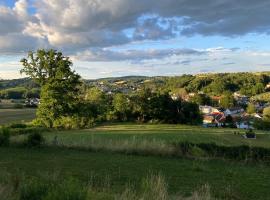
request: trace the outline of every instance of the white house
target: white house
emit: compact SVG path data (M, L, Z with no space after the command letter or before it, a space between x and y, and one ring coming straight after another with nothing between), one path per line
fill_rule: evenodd
M228 115L232 116L236 116L241 115L244 111L244 109L240 107L236 107L234 108L226 109L224 113L225 113L225 116L230 116Z
M249 121L243 121L236 123L237 128L242 129L253 129L253 127L250 123Z
M218 108L217 108L210 106L199 106L199 108L201 112L201 113L205 114L218 113L223 112Z

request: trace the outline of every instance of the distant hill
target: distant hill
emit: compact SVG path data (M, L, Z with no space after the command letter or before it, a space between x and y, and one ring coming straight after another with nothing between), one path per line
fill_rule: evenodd
M190 93L193 92L203 92L210 95L221 95L225 92L239 92L244 95L251 96L262 94L269 91L270 88L266 88L270 81L270 72L258 72L256 73L243 72L239 73L209 73L193 75L169 76L171 77L155 76L151 77L143 76L134 76L114 77L84 80L85 84L90 86L97 87L106 92L121 92L128 93L132 91L135 91L142 87L149 87L155 90L159 90L177 92L180 88ZM0 91L15 88L25 88L29 89L38 88L38 85L28 78L22 78L24 79L4 80L0 80Z
M39 86L33 82L30 78L23 78L21 79L4 80L0 80L0 88L1 90L6 89L20 87L31 88L35 88Z

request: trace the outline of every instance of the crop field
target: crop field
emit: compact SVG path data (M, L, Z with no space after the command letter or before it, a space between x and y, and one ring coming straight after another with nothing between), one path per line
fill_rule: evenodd
M0 109L0 125L8 124L13 123L28 122L34 119L35 117L36 110L34 109Z

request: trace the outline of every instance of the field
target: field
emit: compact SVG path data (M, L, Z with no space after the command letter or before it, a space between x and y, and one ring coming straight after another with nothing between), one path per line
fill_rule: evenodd
M0 154L1 158L0 167L0 171L6 171L13 174L16 173L24 174L24 176L35 177L41 174L56 173L60 173L61 178L72 176L77 178L83 182L88 182L93 174L101 179L107 178L112 191L116 192L123 191L128 184L140 185L142 178L152 173L161 173L165 178L171 195L180 193L181 195L188 196L195 190L206 184L210 186L212 194L221 199L250 199L265 200L270 199L269 195L270 175L270 168L266 166L232 162L217 160L195 160L181 159L165 158L150 156L138 156L104 153L94 153L74 150L56 149L42 148L44 149L28 149L6 148L0 148Z
M35 117L36 110L34 109L10 109L6 108L8 109L0 109L0 125L2 125L11 123L28 122L34 119Z
M144 178L154 174L160 174L166 181L170 197L177 196L189 196L203 186L208 184L212 196L218 199L248 199L265 200L270 199L269 187L270 183L270 168L268 163L261 162L250 162L223 159L207 158L190 158L172 157L169 153L169 144L177 142L189 141L195 143L215 143L219 145L232 146L246 145L270 148L270 135L266 132L257 132L257 140L247 140L242 137L243 131L238 134L239 130L233 129L217 129L180 125L153 125L131 124L110 124L98 126L88 130L66 131L54 131L42 133L45 137L47 146L40 148L30 148L13 146L0 148L0 171L12 174L24 174L26 178L41 177L47 174L58 174L58 178L74 177L82 183L88 183L93 176L101 182L105 180L106 186L110 188L110 193L116 194L124 190L128 185L136 190L140 187ZM11 137L13 143L19 143L25 140L25 135ZM144 150L144 154L137 153ZM114 198L99 198L103 199L116 199ZM136 154L133 150L139 150Z
M203 128L199 126L171 125L153 125L131 124L116 124L112 125L107 125L99 126L89 130L48 132L45 136L49 142L57 136L57 138L61 144L77 144L81 146L102 141L100 142L108 143L114 141L124 142L131 141L141 143L145 141L148 141L152 143L167 143L188 141L195 143L215 143L219 145L232 146L247 145L249 146L270 147L270 135L268 132L256 131L257 136L257 140L250 140L244 139L242 135L245 133L245 130L233 129L207 128Z

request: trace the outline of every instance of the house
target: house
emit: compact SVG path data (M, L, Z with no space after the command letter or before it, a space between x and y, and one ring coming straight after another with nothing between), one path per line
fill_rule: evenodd
M172 94L171 97L171 99L175 101L179 99L179 96L175 94Z
M253 124L253 119L254 119L252 115L244 114L240 117L238 117L234 118L235 123L237 128L242 129L254 129Z
M244 113L244 109L240 107L233 107L235 108L230 108L225 110L224 112L225 116L229 116L229 115L233 117L236 116L238 116Z
M268 90L270 89L270 82L266 85L265 89Z
M199 106L199 108L201 112L201 113L206 114L216 113L220 113L223 111L219 108L217 108L210 106Z
M262 114L256 113L252 116L257 119L262 119L263 118Z
M224 125L226 118L224 114L222 113L214 113L210 114L204 115L203 120L203 126L208 127L219 127L224 126Z
M237 123L236 122L236 127L239 129L253 129L253 128L249 121L241 121Z
M31 99L27 99L25 102L25 106L28 107L37 107L40 103L40 99L38 98L30 98Z
M249 97L248 97L244 95L239 94L241 93L235 92L234 94L234 98L237 102L238 104L243 105L247 105L249 102Z

